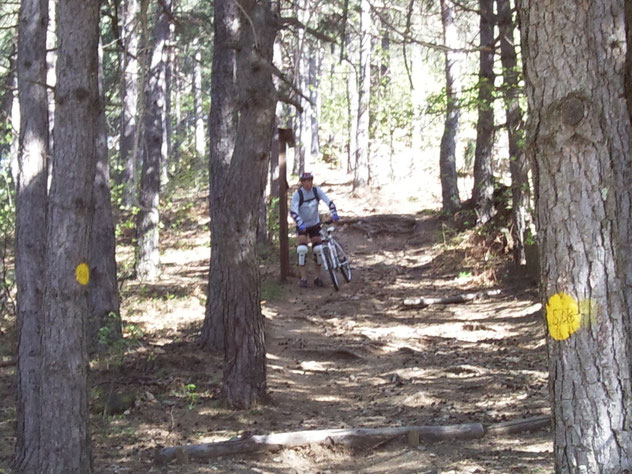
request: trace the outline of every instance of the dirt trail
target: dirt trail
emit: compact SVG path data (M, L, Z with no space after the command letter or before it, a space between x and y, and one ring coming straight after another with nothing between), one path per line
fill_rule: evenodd
M353 281L335 292L329 281L326 288L299 289L289 284L289 300L267 304L270 388L281 412L293 414L289 420L277 423L274 430L396 426L421 424L440 425L474 422L490 423L547 413L545 357L538 305L533 290L516 287L503 287L500 296L459 305L433 306L423 309L402 309L401 304L407 298L423 296L444 296L468 291L468 282L436 262L440 251L434 244L438 221L431 217L416 217L410 232L394 233L382 232L368 238L361 225L345 226L338 236L346 248L353 249ZM370 472L407 472L406 463L413 462L410 472L425 472L422 467L439 472L535 472L551 469L549 435L545 432L507 439L429 444L416 451L396 444L355 456L345 469ZM406 228L412 217L398 217L388 215L389 228ZM326 464L326 468L338 473L343 466ZM390 457L390 464L379 467L382 460ZM317 464L307 466L307 471L319 469Z
M405 298L445 296L479 290L490 280L468 275L464 251L443 243L445 230L433 213L415 214L409 211L420 206L411 200L409 208L390 207L386 192L352 196L343 184L329 184L326 191L335 197L347 224L338 227L337 236L352 256L353 279L336 293L328 280L326 288L299 289L295 280L278 287L275 268L264 268L264 286L274 289L263 304L266 326L270 404L244 413L226 410L219 399L222 357L201 353L196 344L203 318L208 252L207 238L199 230L207 219L202 208L197 220L181 227L163 254L164 278L153 286L129 282L124 287L125 321L142 330L134 349L119 367L92 365L96 385L135 392L135 405L122 414L106 418L94 414L93 433L96 473L135 472L229 472L304 473L331 472L464 473L553 472L551 434L548 430L473 441L426 443L414 448L399 439L353 449L337 446L311 446L262 454L227 457L202 464L155 466L152 459L156 447L224 440L236 436L311 429L421 425L446 425L472 422L493 423L547 413L546 356L542 326L535 291L528 286L504 284L500 295L462 304L433 305L423 309L401 308ZM14 388L11 369L0 369L0 392L6 399ZM0 473L7 465L12 441L10 433L0 445Z

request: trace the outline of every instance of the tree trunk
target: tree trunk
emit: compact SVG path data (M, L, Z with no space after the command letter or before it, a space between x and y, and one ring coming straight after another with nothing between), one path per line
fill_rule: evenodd
M527 224L530 190L528 175L528 164L523 149L523 124L522 113L519 102L520 91L518 62L514 40L514 22L512 18L512 10L509 0L496 0L497 6L497 18L499 30L504 89L504 98L508 138L512 196L512 235L514 243L513 254L515 264L522 265L526 264L525 247L525 236L527 229Z
M528 154L535 164L538 236L541 255L542 296L546 307L551 397L553 405L555 472L621 472L632 465L632 435L629 424L632 413L632 388L630 382L630 305L632 301L629 242L631 231L629 175L632 131L624 93L625 51L624 0L595 0L581 6L560 0L549 2L525 0L520 6L528 100L531 111Z
M358 80L356 72L351 62L347 62L347 69L346 91L347 101L348 133L346 173L350 174L353 173L355 160L357 153L357 140L358 110Z
M323 52L320 43L316 42L309 59L309 96L312 103L310 107L311 112L309 118L309 125L311 129L311 134L310 153L312 157L318 158L320 154L319 129L319 122L321 102L320 93L320 79L322 71L322 60Z
M460 97L460 70L461 54L453 50L446 50L445 55L446 90L446 114L444 128L440 148L440 178L442 190L442 205L445 212L454 212L460 208L460 200L457 181L456 160L456 140L458 132L460 111L458 102ZM454 14L452 0L441 0L442 20L444 39L445 45L449 48L458 48L456 27L454 23Z
M311 104L305 98L301 97L300 102L302 109L296 111L292 125L296 142L292 174L300 175L311 166L312 160L311 152L312 130L310 126ZM301 28L296 34L294 57L294 78L295 85L307 98L310 94L309 63L311 54L310 45L310 36ZM309 24L313 14L310 4L307 0L301 0L294 3L294 14L300 23Z
M171 107L172 67L171 62L172 56L171 51L173 47L172 43L173 37L172 33L173 29L173 25L169 25L168 34L163 53L164 67L164 104L161 110L162 134L163 135L161 149L161 187L165 187L169 182L169 171L171 163L171 157L170 153L171 145L171 129L170 125Z
M48 100L46 86L47 67L46 56L46 34L48 22L48 0L23 0L20 7L18 30L18 94L21 114L20 127L16 200L16 240L15 255L16 261L18 346L17 351L17 392L16 415L17 419L16 442L11 467L17 471L31 473L36 472L39 457L40 401L41 326L44 315L41 307L44 284L42 277L44 272L46 232L47 180L47 158L49 151L49 139Z
M151 281L158 277L160 270L159 239L159 205L161 169L165 159L163 155L164 123L163 117L166 101L166 85L165 87L167 43L169 36L169 17L164 9L169 8L172 0L168 0L158 6L157 18L153 34L153 47L148 69L145 91L146 103L144 122L145 151L141 175L140 209L137 228L138 238L138 251L137 274L140 279Z
M96 126L99 111L98 74L99 0L68 0L58 4L57 31L59 39L56 97L55 140L55 163L48 209L47 248L43 306L41 379L40 454L38 472L92 472L91 459L87 380L88 367L86 337L88 302L90 228L92 217L92 201L96 159Z
M370 140L370 116L371 70L371 29L372 25L371 18L370 4L368 0L361 0L360 43L360 52L359 57L360 65L359 70L358 105L356 151L354 167L353 189L369 186L370 180L369 146Z
M120 6L121 30L122 38L121 67L120 92L121 96L120 131L120 162L123 169L122 177L123 191L123 203L127 208L137 204L137 163L138 157L136 141L138 130L137 122L138 116L139 73L138 56L139 52L138 13L139 9L138 0L123 0Z
M479 0L480 19L479 79L477 136L476 141L474 168L474 180L472 196L476 211L478 224L485 224L492 218L495 212L493 202L494 183L492 154L494 138L494 101L493 92L495 75L493 70L494 62L494 13L493 8L494 0Z
M270 4L248 0L241 3L245 16L251 19L253 27L242 27L237 52L237 75L239 90L239 119L234 152L226 178L226 191L219 216L219 235L213 235L213 241L217 241L224 305L222 309L225 328L225 362L223 382L228 405L235 408L247 409L263 401L266 396L266 358L263 321L260 304L260 285L255 242L259 208L264 190L263 171L268 165L275 120L276 95L270 69L262 65L271 64L276 33L275 16Z
M201 344L205 349L219 351L224 349L224 323L223 316L225 295L223 285L220 256L221 248L219 236L222 231L220 223L223 211L222 202L225 196L226 177L234 152L238 119L238 91L236 75L236 52L234 46L239 42L240 21L239 6L231 0L219 0L214 3L214 46L212 66L211 103L209 118L210 150L209 173L209 202L211 218L210 226L211 234L211 254L205 318L201 336Z
M206 135L203 115L204 116L202 100L202 58L200 48L199 41L196 37L193 42L194 57L193 66L193 93L194 103L195 125L195 148L198 160L204 160L206 155Z
M97 126L97 139L96 148L97 158L93 196L94 208L91 233L90 256L89 263L90 267L88 333L88 347L92 350L96 348L99 342L109 344L122 337L122 332L120 318L120 298L117 281L115 230L111 204L109 164L107 142L107 126L105 110L105 92L103 88L103 69L101 61L99 67L99 93L100 105Z

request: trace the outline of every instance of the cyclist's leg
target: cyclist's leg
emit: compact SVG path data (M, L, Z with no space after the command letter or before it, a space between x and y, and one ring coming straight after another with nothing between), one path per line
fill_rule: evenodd
M299 274L301 281L301 286L305 286L307 281L306 257L308 250L308 236L306 232L298 234L297 238L297 250L298 262Z
M317 229L313 232L310 232L310 239L312 246L312 250L314 254L315 258L316 275L315 284L322 287L322 281L320 277L322 260L322 240L319 233L319 229Z

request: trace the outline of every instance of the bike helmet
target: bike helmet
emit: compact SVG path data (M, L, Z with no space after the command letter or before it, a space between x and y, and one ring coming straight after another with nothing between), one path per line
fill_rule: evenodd
M309 172L303 172L300 176L300 181L311 180L313 180L313 174Z

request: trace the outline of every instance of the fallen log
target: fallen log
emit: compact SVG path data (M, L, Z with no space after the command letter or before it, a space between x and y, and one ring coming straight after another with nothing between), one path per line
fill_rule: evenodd
M551 416L547 415L543 415L523 419L519 419L501 423L489 425L485 429L486 435L488 434L493 436L498 435L513 434L526 431L533 431L552 426L551 425Z
M288 447L323 443L352 445L361 441L374 441L382 439L391 439L401 436L406 436L412 432L422 441L435 441L465 439L479 439L483 437L485 432L483 425L479 423L442 426L416 426L373 428L337 429L311 430L283 433L274 433L266 435L254 435L249 437L217 442L162 448L156 453L156 462L164 463L178 457L194 460L205 460L216 457L237 454L258 452Z
M495 290L490 290L473 293L469 293L438 298L418 298L406 299L402 304L402 308L406 309L415 308L423 308L435 304L451 304L468 302L491 296L496 296L501 293L501 289L493 289Z
M11 359L4 359L0 360L0 368L13 366L17 364L17 360L13 358L9 358Z

